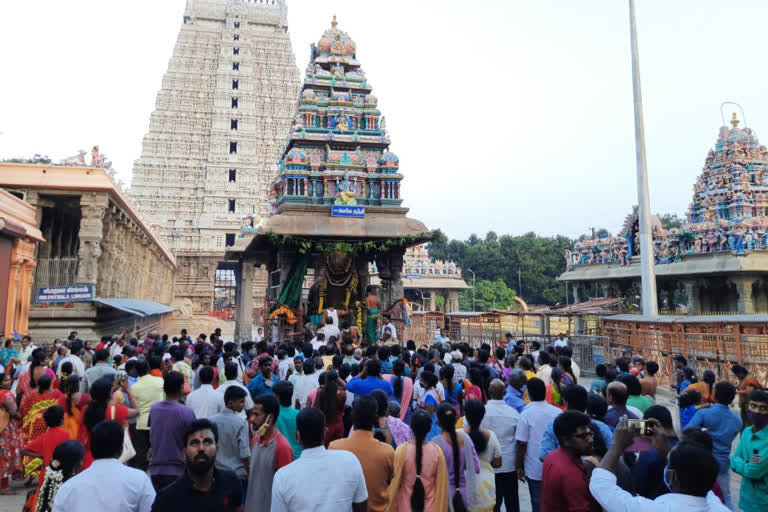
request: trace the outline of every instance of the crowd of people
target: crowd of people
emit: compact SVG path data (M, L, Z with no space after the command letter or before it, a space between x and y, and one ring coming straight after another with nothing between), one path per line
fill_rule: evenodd
M527 488L533 512L546 511L726 510L737 504L744 512L768 511L768 395L742 365L732 367L740 386L716 381L712 372L704 371L700 380L681 355L675 358L681 432L676 431L670 409L656 403L658 364L627 352L613 362L597 365L587 387L565 334L549 345L516 341L510 333L500 346L455 344L440 330L431 346L385 341L368 345L331 315L325 334L308 333L303 341L271 343L261 339L239 345L223 341L220 331L191 338L184 329L176 336L149 334L142 341L124 331L94 344L82 341L75 331L49 348L36 347L30 338L4 341L0 356L0 493L15 493L26 483L29 494L23 509L30 512L121 511L394 511L520 511L519 489ZM730 487L731 471L742 476L738 499ZM729 408L737 396L741 415Z

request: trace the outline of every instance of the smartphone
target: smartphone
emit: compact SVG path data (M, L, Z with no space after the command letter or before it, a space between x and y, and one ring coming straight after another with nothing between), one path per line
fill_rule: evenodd
M628 419L628 428L636 432L641 436L648 437L653 437L653 431L651 425L648 420L640 419Z

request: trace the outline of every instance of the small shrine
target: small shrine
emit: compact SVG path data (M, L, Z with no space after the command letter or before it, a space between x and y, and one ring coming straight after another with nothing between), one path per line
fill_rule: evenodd
M435 260L431 258L425 243L405 249L403 271L405 275L403 281L404 295L414 311L435 311L450 312L459 311L459 295L462 291L472 288L463 280L461 270L454 261ZM379 286L378 270L374 261L368 265L371 278L371 286Z
M689 315L713 313L743 313L768 312L768 149L760 144L751 127L739 127L740 122L734 113L731 120L731 127L721 126L714 148L708 152L702 171L693 188L693 199L688 209L687 222L679 228L664 229L656 216L652 217L653 248L660 310L667 313L683 312ZM581 241L565 254L567 270L559 279L571 284L575 303L591 297L624 297L629 310L639 302L640 278L637 207L634 207L617 236Z
M254 266L265 265L270 273L267 294L267 328L279 324L286 336L301 318L317 324L324 309L331 306L344 312L343 319L361 327L367 319L365 301L370 282L369 265L375 265L380 285L375 290L383 312L404 301L403 259L408 247L424 243L432 237L424 223L406 216L408 209L402 207L400 163L397 155L389 151L390 139L375 96L357 57L356 45L346 32L339 30L335 16L331 26L311 49L311 57L305 73L296 113L282 156L277 175L270 188L272 216L266 219L246 218L237 243L227 251L226 259L240 261L238 290L251 290ZM249 293L239 292L235 338L242 341L250 338L252 302ZM311 285L308 293L302 291L308 281Z

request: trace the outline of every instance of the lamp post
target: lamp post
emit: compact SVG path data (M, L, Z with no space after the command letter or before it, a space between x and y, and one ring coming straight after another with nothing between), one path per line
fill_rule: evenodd
M639 62L634 0L629 0L632 68L636 150L637 184L639 228L639 242L641 253L642 310L643 315L652 316L658 315L653 248L653 240L651 230L648 180L645 147Z
M474 313L476 308L475 283L476 283L475 272L468 268L466 270L472 273L473 278L472 283L472 290L473 294L472 301L472 310Z

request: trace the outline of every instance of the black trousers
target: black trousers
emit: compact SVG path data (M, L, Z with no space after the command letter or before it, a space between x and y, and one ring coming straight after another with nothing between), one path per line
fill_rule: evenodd
M129 432L136 454L129 462L129 466L144 471L148 470L149 462L147 457L150 446L150 430L140 430L136 429L136 424L129 424Z
M507 512L520 512L518 492L518 481L516 471L501 473L495 473L496 497L496 503L494 507L494 512L499 512L501 507L502 501L504 501Z

